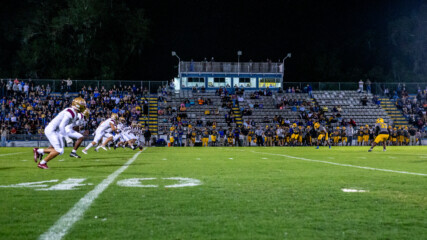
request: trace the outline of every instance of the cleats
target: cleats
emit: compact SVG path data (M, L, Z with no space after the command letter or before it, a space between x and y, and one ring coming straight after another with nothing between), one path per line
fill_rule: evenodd
M39 155L37 151L38 149L39 148L34 148L33 151L34 156L34 160L37 164L38 159L40 156L39 157L40 153Z
M383 149L383 152L386 152L386 149Z
M44 164L39 163L37 166L39 168L44 169L48 169L48 167L46 163Z
M95 148L94 151L99 152L99 149L97 148Z
M368 152L372 152L372 149L369 149Z
M75 153L71 152L70 155L70 157L78 158L82 158L78 155L76 154L78 153Z
M319 149L319 146L317 146L316 149Z
M86 150L84 148L82 151L83 154L88 154Z
M331 149L331 146L329 144L329 149Z
M106 151L107 151L107 148L105 146L101 146L102 149Z

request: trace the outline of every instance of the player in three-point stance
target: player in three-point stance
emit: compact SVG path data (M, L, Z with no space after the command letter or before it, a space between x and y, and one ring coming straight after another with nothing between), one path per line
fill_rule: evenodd
M102 122L101 123L98 127L95 132L95 136L93 142L92 142L84 149L81 151L85 154L87 154L87 151L92 147L98 144L105 136L107 139L103 144L98 146L95 150L96 152L100 148L107 150L105 147L113 138L111 131L117 132L116 131L116 122L118 119L118 115L115 113L113 113L110 118Z
M43 149L33 148L34 159L37 164L37 159L44 154L48 154L43 160L38 163L38 167L42 169L48 169L47 163L58 155L62 155L64 151L64 143L63 138L67 135L65 129L67 125L74 121L77 117L78 113L82 113L86 107L86 103L84 99L80 97L76 97L72 102L72 108L67 108L62 111L49 123L45 129L45 134L49 141L51 145L49 148Z
M389 135L388 126L384 121L382 118L378 118L376 122L375 129L377 135L371 147L368 151L369 152L371 152L376 145L380 142L384 143L383 144L383 151L386 151L387 139L388 141Z
M76 152L79 147L84 139L84 137L81 133L77 132L81 129L80 128L84 126L85 118L88 119L90 113L88 109L87 109L82 113L78 113L77 118L70 124L66 126L66 133L67 137L71 142L72 143L72 139L76 140L74 147L71 153L70 152L70 157L81 158Z

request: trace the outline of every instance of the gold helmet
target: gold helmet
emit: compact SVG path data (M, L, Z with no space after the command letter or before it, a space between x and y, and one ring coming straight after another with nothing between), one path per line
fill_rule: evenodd
M143 124L142 123L138 123L138 128L143 128Z
M297 127L297 125L298 124L294 123L293 122L292 127Z
M376 123L384 123L384 119L380 118L379 117L376 121Z
M131 124L132 127L136 127L138 125L136 121L133 121Z
M85 118L89 118L90 112L88 109L86 109L83 111L83 115Z
M335 128L338 130L341 128L339 126Z
M118 120L118 114L114 113L112 113L111 118L111 119L116 120Z
M369 128L369 125L365 125L366 128Z
M344 130L346 130L346 127L341 128Z
M314 125L314 128L317 129L320 127L320 123L316 122Z
M122 124L123 123L127 121L126 120L124 117L120 117L119 120Z
M389 127L388 125L388 129L392 129L392 128L391 124Z
M86 108L86 103L84 99L80 97L76 97L78 98L73 99L72 103L72 107L76 110L80 112L83 112Z

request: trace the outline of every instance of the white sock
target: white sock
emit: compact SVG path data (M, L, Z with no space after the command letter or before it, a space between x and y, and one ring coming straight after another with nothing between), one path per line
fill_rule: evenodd
M39 163L41 164L45 164L48 163L44 160L43 160Z
M44 154L44 149L38 149L37 152L39 154Z
M76 149L75 151L73 148L72 153L76 153Z
M96 150L100 150L98 149L102 146L98 146L97 148L96 146Z
M85 149L86 151L90 149L93 145L91 142Z

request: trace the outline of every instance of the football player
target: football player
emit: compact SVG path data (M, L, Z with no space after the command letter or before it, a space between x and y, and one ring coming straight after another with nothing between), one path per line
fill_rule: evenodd
M49 141L51 146L49 148L43 149L33 148L34 159L37 164L37 162L39 157L46 153L48 154L43 160L39 162L37 166L42 169L48 169L47 163L55 157L64 153L64 146L63 137L67 136L65 127L71 123L76 120L78 113L82 113L86 108L86 103L84 99L80 97L78 97L72 100L72 106L63 110L49 123L45 129L45 134Z
M88 119L90 113L88 109L87 109L82 113L78 113L76 120L72 123L66 126L66 133L68 138L76 140L74 147L71 153L70 152L70 157L81 158L76 152L79 147L84 139L84 136L79 132L80 128L84 126L85 122L85 119Z
M324 140L328 145L330 149L331 147L329 139L328 134L328 133L327 129L323 126L320 125L320 123L315 123L314 126L315 130L316 129L318 137L317 141L317 145L316 149L319 149L319 146L322 140Z
M107 139L103 144L98 146L95 150L96 152L100 148L107 150L105 147L107 143L113 139L113 135L109 132L116 132L116 122L118 119L118 115L115 113L113 113L110 118L109 118L101 123L98 127L95 132L95 136L93 142L92 142L84 149L81 151L85 154L87 154L87 151L92 147L98 144L102 139L105 136Z
M377 135L371 147L368 151L369 152L371 152L375 146L381 142L383 143L383 151L386 151L387 139L388 141L389 135L388 126L384 121L382 118L378 118L376 122L375 128L376 134Z

